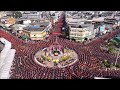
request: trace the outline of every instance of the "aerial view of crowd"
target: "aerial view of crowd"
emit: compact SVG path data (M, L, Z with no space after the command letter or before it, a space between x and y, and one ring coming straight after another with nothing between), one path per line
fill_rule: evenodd
M110 39L114 37L118 34L120 33L120 30L116 30L111 32L111 33L106 34L102 37L98 38L91 42L86 44L76 42L65 39L58 36L61 35L61 30L63 22L63 17L61 17L56 27L57 30L52 34L49 36L48 41L40 41L34 42L36 41L31 41L27 42L22 40L15 36L3 30L0 30L0 37L2 37L6 39L12 43L12 49L13 47L16 51L16 52L12 67L11 68L10 78L13 79L92 79L95 77L115 77L120 78L120 69L115 69L107 68L103 65L103 61L107 59L110 63L114 63L116 58L116 56L109 53L104 52L100 47L105 41ZM78 61L73 64L68 66L64 68L54 68L44 67L34 62L34 57L36 53L40 50L49 46L55 41L56 37L59 44L70 49L75 51L77 53L78 57ZM120 57L118 60L118 63L120 63Z

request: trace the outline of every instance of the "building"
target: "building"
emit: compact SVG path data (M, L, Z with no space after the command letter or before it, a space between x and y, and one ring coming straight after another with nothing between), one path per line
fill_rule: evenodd
M12 16L13 12L14 11L6 11L6 15L8 16Z
M0 51L0 79L8 79L10 76L10 69L12 65L14 58L16 50L14 49L12 49L12 46L11 42L10 42L4 38L0 38L0 46L2 42L2 46L4 43L4 47L3 45L1 50L3 51Z
M97 23L96 22L100 23L104 22L105 18L106 17L96 17L98 18L94 17L92 20L93 23Z
M85 24L87 25L83 24L85 25L81 25L81 27L71 27L70 25L70 39L76 39L74 40L83 42L84 40L88 40L94 38L95 37L95 33L96 33L94 29L94 25L89 25Z
M44 40L46 35L48 34L43 30L34 30L36 31L33 30L29 31L25 30L23 31L25 35L29 36L31 40Z
M49 23L42 23L44 24L40 23L42 24L37 24L31 25L27 27L24 28L23 33L25 35L29 37L30 37L31 40L44 40L46 38L48 27L46 26L49 26Z
M104 22L110 24L116 24L117 22L118 21L114 18L107 17L109 18L105 18Z
M93 26L92 20L88 20L84 18L74 17L67 17L66 20L69 26L70 31L69 32L69 38L72 39L76 39L74 40L83 42L84 40L88 40L94 38L96 33L96 29L94 29L94 24Z
M4 47L4 45L0 40L0 54L3 49Z
M44 18L45 20L45 18L49 19L50 17L49 12L41 11L23 11L22 14L22 18L33 19L39 19Z
M11 25L16 23L16 19L12 17L4 16L6 17L2 17L0 20L1 23L4 24L10 24Z
M1 11L0 14L0 18L4 17L5 15L6 17L6 12L5 11Z
M11 17L12 18L8 18L7 23L8 24L12 25L16 23L16 19Z
M33 18L37 19L35 18L40 19L40 13L36 11L25 11L22 13L22 17L25 18L29 19Z
M18 24L15 24L10 26L13 30L24 30L22 29L28 25L26 25Z

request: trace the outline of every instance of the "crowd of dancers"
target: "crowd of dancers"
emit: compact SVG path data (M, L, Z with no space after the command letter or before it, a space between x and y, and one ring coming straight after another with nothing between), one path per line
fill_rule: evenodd
M0 37L2 37L6 39L12 43L12 48L16 49L15 60L14 58L13 64L11 68L10 75L10 79L92 79L95 77L108 77L108 76L120 78L120 70L110 69L103 68L102 63L102 61L106 59L112 63L114 63L116 58L115 56L108 53L103 52L100 48L100 44L101 46L105 41L106 40L110 39L117 35L119 32L120 34L120 30L113 31L102 37L98 38L95 40L85 45L81 43L79 43L62 38L58 36L58 43L75 51L78 55L79 60L75 63L67 67L63 68L54 68L44 67L39 65L34 62L34 56L36 52L44 48L49 46L55 41L56 37L53 35L50 36L48 41L40 41L36 42L32 41L27 42L22 40L15 36L3 30L0 30ZM57 26L60 27L58 30L61 29L61 26ZM62 22L61 18L60 20L60 23ZM118 60L118 63L120 63L120 60ZM63 25L63 24L59 24L59 25Z

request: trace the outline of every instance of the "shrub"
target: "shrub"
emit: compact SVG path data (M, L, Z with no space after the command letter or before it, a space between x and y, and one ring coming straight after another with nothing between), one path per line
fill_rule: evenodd
M109 48L108 46L108 50L110 53L114 53L115 51L115 49L114 48L110 46Z
M107 60L104 60L103 63L105 67L110 68L111 67L111 63Z
M120 68L120 64L116 64L116 67L119 68Z
M70 56L63 56L61 59L64 61L70 58Z
M49 61L52 60L52 57L49 56L45 58Z
M110 64L109 65L108 63L104 65L108 68L110 68Z
M45 60L47 58L43 55L40 56Z

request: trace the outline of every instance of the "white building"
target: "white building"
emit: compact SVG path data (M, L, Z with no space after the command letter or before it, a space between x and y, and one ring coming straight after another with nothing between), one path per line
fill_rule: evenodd
M3 49L0 54L0 79L9 79L10 75L10 69L12 65L12 61L13 62L16 50L15 49L11 49L11 42L10 42L7 40L3 38L0 38L0 41L5 45Z
M75 39L76 41L80 41L83 42L86 38L88 40L94 38L95 36L96 31L94 29L94 25L92 25L86 26L88 25L84 26L86 25L80 25L83 27L79 28L81 27L71 27L70 25L70 37L71 39Z
M23 18L32 19L39 19L43 16L41 16L41 12L33 11L23 11L22 16Z

